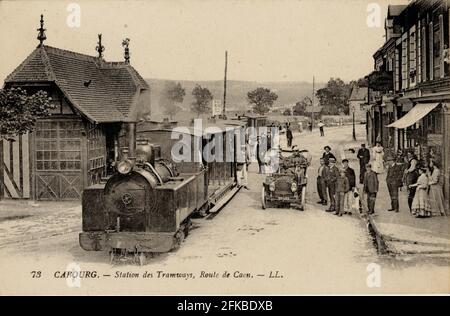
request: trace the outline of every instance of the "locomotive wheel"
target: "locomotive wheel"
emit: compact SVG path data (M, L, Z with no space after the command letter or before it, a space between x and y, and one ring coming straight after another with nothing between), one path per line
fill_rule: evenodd
M263 185L262 190L261 197L262 209L266 209L267 205L265 190L264 186Z
M174 245L173 250L177 250L181 245L181 243L184 239L185 235L184 233L184 229L180 229L175 235L173 238L174 238Z
M192 223L190 219L188 219L183 230L184 235L185 239L189 234L190 228L192 225Z

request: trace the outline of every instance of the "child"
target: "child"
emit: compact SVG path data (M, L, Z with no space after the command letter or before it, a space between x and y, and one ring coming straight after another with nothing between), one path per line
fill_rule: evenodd
M350 186L349 181L346 175L346 171L343 169L341 169L339 175L339 176L336 181L336 210L334 214L335 215L342 216L344 209L345 196L348 191L350 190Z

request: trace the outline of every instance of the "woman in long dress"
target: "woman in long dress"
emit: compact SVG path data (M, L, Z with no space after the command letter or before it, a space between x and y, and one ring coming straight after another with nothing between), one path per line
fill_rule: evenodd
M382 147L380 142L377 142L375 147L373 149L373 154L374 160L372 164L372 169L375 173L380 174L384 172L384 148Z
M432 213L431 214L430 206L428 198L428 178L426 173L427 169L423 168L419 168L419 177L416 183L409 186L410 187L417 187L412 204L412 215L416 217L431 217Z
M446 215L445 210L444 202L443 189L442 184L440 180L440 170L436 162L432 159L430 159L429 166L429 191L428 195L430 204L431 211L433 215Z

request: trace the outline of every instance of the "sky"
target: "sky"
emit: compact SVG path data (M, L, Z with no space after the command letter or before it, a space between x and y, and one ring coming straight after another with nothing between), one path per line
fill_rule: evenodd
M331 77L339 77L346 81L357 79L369 73L373 68L372 54L384 43L384 21L388 4L407 4L407 0L231 0L168 0L60 1L11 1L0 0L0 34L2 44L0 50L0 77L2 81L36 48L40 14L44 14L47 39L44 44L96 56L97 34L102 33L105 49L104 56L107 61L123 61L122 39L130 38L131 63L144 78L156 78L178 80L222 80L224 71L224 52L228 50L228 79L265 82L270 81L311 81L314 75L316 82L326 82ZM373 23L369 26L367 22L368 16Z

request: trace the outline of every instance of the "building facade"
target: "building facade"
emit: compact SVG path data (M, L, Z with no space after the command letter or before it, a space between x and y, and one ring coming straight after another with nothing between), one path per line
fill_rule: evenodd
M363 86L353 85L349 100L349 114L351 117L355 116L355 122L360 123L366 123L366 114L368 99L368 88Z
M121 131L123 123L136 121L150 111L149 86L129 63L129 59L123 62L108 62L103 59L101 48L98 56L90 56L44 45L42 39L39 46L5 79L4 88L19 87L32 94L40 90L45 91L50 96L55 107L47 118L38 120L34 132L16 137L15 141L0 140L0 185L2 197L11 198L27 198L39 200L67 200L80 199L83 188L100 182L102 177L106 176L112 161L116 160L118 153L118 136ZM99 47L103 47L100 36Z
M443 173L444 193L448 204L450 193L450 110L450 85L449 54L450 32L449 20L450 10L450 0L416 0L405 6L389 6L385 24L386 36L386 42L374 55L374 72L370 74L392 78L385 81L371 105L369 113L372 127L370 135L368 132L368 142L380 141L387 150L407 150L414 151L424 164L432 157L440 163ZM368 85L375 85L370 80Z

